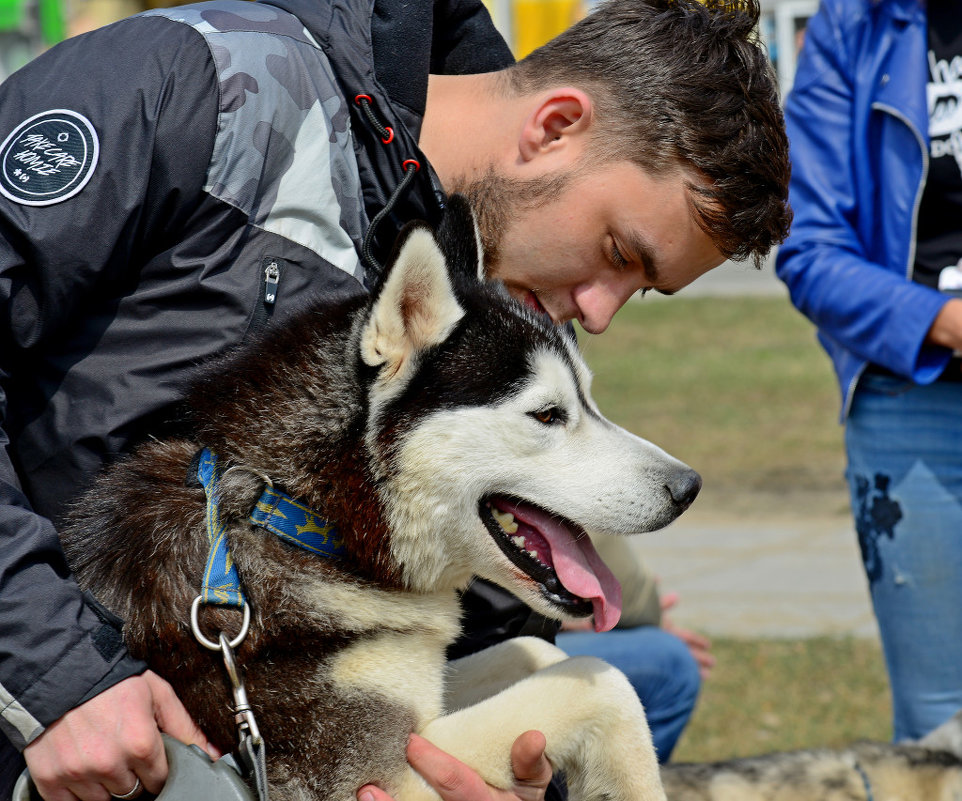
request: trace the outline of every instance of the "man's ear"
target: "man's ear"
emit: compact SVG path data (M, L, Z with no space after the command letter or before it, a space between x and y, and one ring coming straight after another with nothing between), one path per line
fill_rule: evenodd
M589 95L582 90L571 87L562 87L537 96L526 117L519 137L518 148L522 160L527 162L547 154L552 154L581 139L592 123L593 103Z
M464 313L456 298L446 261L432 233L427 227L419 226L407 231L403 242L376 297L369 317L362 331L360 342L361 357L367 365L385 367L383 374L387 379L401 374L420 350L442 343L447 338Z

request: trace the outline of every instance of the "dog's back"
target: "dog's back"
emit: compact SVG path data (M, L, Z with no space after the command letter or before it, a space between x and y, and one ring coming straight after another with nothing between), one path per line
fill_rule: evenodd
M820 748L770 754L712 763L674 763L662 767L662 777L668 801L962 801L962 752L953 750L962 734L962 716L961 712L921 742L900 744L862 741L841 749Z

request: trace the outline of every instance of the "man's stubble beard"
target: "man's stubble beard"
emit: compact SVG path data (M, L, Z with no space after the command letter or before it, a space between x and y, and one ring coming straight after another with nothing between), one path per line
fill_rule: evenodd
M485 273L490 276L496 269L500 262L504 234L508 227L526 211L546 205L560 195L573 177L572 173L549 175L527 180L509 178L498 173L493 166L489 166L486 172L479 177L470 179L463 175L452 183L452 191L464 195L474 211L484 252Z

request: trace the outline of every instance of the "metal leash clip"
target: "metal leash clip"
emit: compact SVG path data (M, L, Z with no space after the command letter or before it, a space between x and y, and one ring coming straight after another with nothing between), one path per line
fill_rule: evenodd
M240 632L230 641L222 631L218 635L218 642L213 642L201 632L199 622L199 607L204 601L199 595L193 602L190 616L192 633L201 645L209 650L221 652L231 685L234 701L235 721L238 727L239 749L237 755L244 774L253 779L260 801L268 801L268 791L266 775L266 749L247 695L244 683L234 655L234 649L242 643L249 630L251 615L249 604L243 602L243 619Z
M241 739L249 736L253 745L260 747L263 741L259 732L254 714L248 700L245 687L234 656L232 644L223 633L219 633L220 648L231 684L234 698L234 706L235 718Z

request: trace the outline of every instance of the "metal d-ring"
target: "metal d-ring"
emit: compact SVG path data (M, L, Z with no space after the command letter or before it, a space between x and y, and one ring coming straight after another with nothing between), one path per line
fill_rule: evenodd
M207 649L214 651L222 651L221 643L210 640L201 632L198 619L200 605L204 602L199 594L194 600L191 607L191 629L198 642ZM240 632L228 644L232 649L238 647L244 640L248 632L251 619L250 605L244 600L243 605L243 618Z

